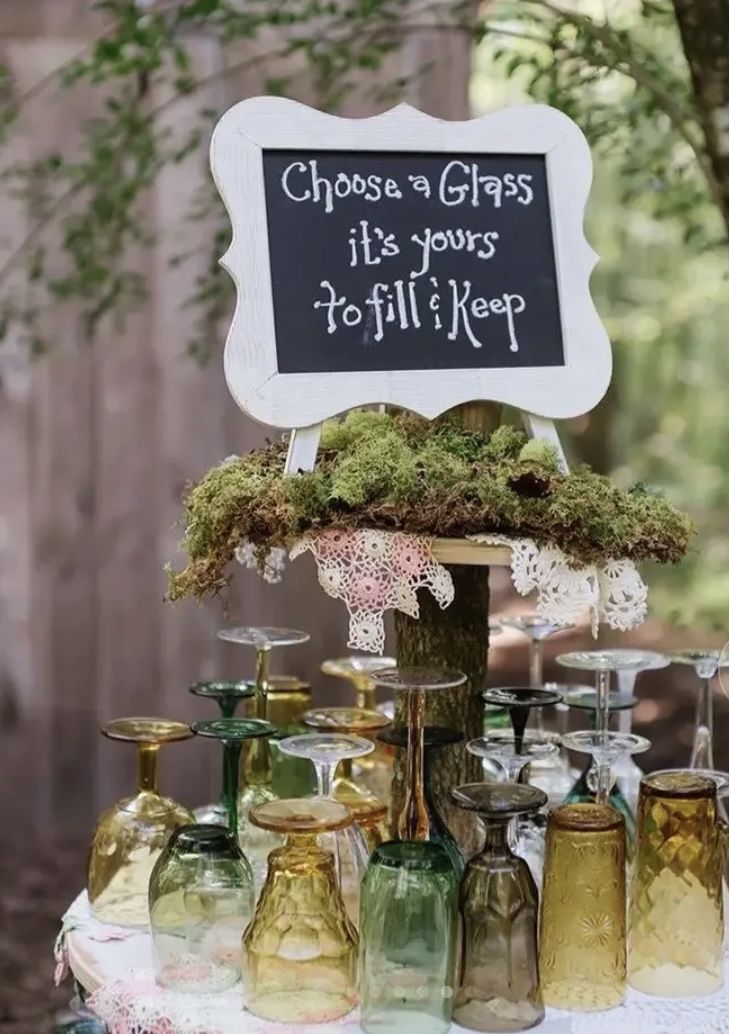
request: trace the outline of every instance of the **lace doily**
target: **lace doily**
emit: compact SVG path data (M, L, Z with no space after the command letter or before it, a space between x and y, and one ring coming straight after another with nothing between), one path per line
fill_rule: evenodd
M358 1034L361 1030L355 1013L331 1024L302 1024L274 1023L262 1020L244 1011L241 984L223 993L191 995L167 990L156 984L152 970L132 970L117 979L104 984L88 998L87 1005L107 1026L110 1034L325 1034L329 1031L344 1034Z
M471 541L494 545L508 545L512 551L511 567L513 584L518 592L524 596L537 591L537 613L545 620L559 624L573 624L587 608L590 612L593 635L597 635L600 622L604 621L610 628L625 631L642 623L647 613L647 589L631 560L611 560L599 569L596 565L574 566L560 549L554 545L540 547L531 539L511 539L505 536L485 534L468 536Z
M348 646L352 649L380 653L384 650L385 635L383 615L386 610L397 609L414 618L420 616L416 592L420 588L427 587L441 607L446 608L454 598L453 580L447 570L434 559L428 539L403 533L359 529L355 530L330 530L303 537L289 552L292 559L307 551L313 554L317 563L319 584L329 596L345 601L350 617Z

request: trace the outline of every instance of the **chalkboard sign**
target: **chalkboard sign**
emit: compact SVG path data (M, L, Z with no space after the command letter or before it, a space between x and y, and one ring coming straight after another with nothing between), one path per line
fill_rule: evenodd
M233 223L232 243L222 261L236 283L238 301L225 352L226 381L240 406L257 420L278 427L305 428L360 404L396 404L431 417L462 402L484 399L504 402L541 417L570 417L590 410L603 395L610 381L612 351L590 295L589 279L596 257L584 238L583 216L591 179L591 155L579 128L559 111L539 105L507 109L467 122L444 122L403 105L370 119L343 119L287 100L263 97L244 101L231 108L216 126L211 149L212 171Z
M505 156L378 154L359 152L304 152L264 150L263 159L278 372L283 373L563 366L564 355L545 163L543 155Z

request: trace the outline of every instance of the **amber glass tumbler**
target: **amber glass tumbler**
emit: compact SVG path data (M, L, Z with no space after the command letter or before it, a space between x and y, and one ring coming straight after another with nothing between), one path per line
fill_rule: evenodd
M685 997L710 994L722 986L724 925L722 885L722 854L718 825L715 781L687 771L657 773L641 781L638 812L638 840L629 923L629 976L631 987L650 994Z
M345 909L335 870L335 859L332 851L322 850L317 841L318 835L352 826L352 815L346 807L334 801L318 799L269 801L250 812L252 825L287 837L285 845L271 852L268 861L268 873L253 920L244 933L242 974L246 1006L251 1013L270 1021L307 1023L324 1022L342 1017L356 1005L358 937Z
M609 805L578 803L556 807L548 819L540 933L539 965L542 994L545 1004L567 1010L581 1011L604 1010L622 1004L626 990L626 927L625 828L623 817Z

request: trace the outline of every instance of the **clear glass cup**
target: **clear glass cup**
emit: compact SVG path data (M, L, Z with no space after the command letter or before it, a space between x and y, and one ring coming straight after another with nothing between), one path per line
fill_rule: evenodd
M652 774L642 781L639 801L637 850L629 915L628 960L630 985L638 991L664 997L706 996L722 988L724 977L724 923L722 881L722 849L717 813L717 794L715 781L692 771Z
M452 791L452 800L460 807L478 814L484 823L485 842L481 851L468 862L460 890L461 956L453 1017L455 1022L468 1029L496 1032L526 1030L540 1023L545 1014L540 991L537 953L538 891L527 862L513 853L509 845L508 826L522 816L533 814L547 803L547 794L535 787L512 784L481 784L461 785Z
M240 978L241 938L253 915L254 907L253 875L234 835L218 825L198 824L179 828L174 831L152 870L149 887L149 908L153 962L157 983L174 991L195 994L223 991L235 985Z
M469 741L466 746L467 751L480 758L490 758L498 762L504 771L507 783L519 783L531 762L555 756L558 752L558 747L553 738L544 736L537 731L526 730L519 739L512 733L500 731ZM537 886L541 886L544 855L544 833L534 813L523 819L514 818L509 826L509 842L512 850L529 864Z
M425 807L428 815L428 840L439 844L444 848L450 859L459 878L463 873L465 862L457 842L450 830L437 804L432 778L434 754L441 749L461 743L465 737L461 732L446 727L434 726L425 726L424 731L423 790ZM408 730L406 726L399 725L388 728L379 734L379 740L389 746L406 749L408 741Z
M190 726L180 722L157 718L132 717L112 720L101 728L101 733L109 739L135 744L137 748L137 793L123 799L102 813L97 823L90 849L87 887L92 912L99 921L124 926L146 926L149 918L147 894L150 875L172 832L180 826L194 823L194 817L190 811L170 798L159 794L157 779L157 759L162 745L192 738Z
M587 1011L611 1009L621 1004L626 994L626 853L623 817L611 806L586 803L562 805L551 812L548 819L541 917L539 958L542 995L546 1005L573 1011Z
M253 868L257 889L261 888L265 873L264 862L271 850L280 844L280 839L264 830L254 828L249 821L250 812L256 806L279 798L273 786L272 756L269 737L253 739L246 753L244 765L245 778L243 788L239 795L239 841ZM254 715L259 720L267 720L271 654L274 649L303 644L311 638L308 633L296 630L261 626L241 626L218 630L220 640L255 648Z
M291 756L310 759L316 771L318 797L323 800L336 800L334 795L335 773L341 761L361 756L374 750L374 743L361 737L341 734L308 733L280 740L279 747L282 753ZM360 887L369 855L368 838L356 823L351 822L334 831L326 847L334 852L335 868L346 907L351 920L355 925L358 919Z
M670 662L693 667L701 683L696 705L694 730L689 768L714 769L713 743L714 739L714 706L712 686L712 680L718 671L722 660L722 653L718 650L707 650L694 649L688 650L671 651L668 655Z
M448 1030L452 1016L458 916L458 878L444 849L435 842L391 841L376 848L371 857L362 887L360 919L360 1024L367 1034L443 1034Z
M312 798L274 801L258 807L250 814L252 823L287 841L271 853L267 877L253 920L244 934L242 974L246 1009L258 1017L284 1023L325 1023L345 1016L356 1005L358 937L345 908L335 870L334 854L320 845L352 824L352 815L345 806L333 801Z
M534 614L520 614L501 618L501 624L505 627L514 629L521 632L529 638L529 683L532 688L542 688L544 683L543 674L543 645L545 640L559 632L571 630L574 626L566 623L561 624L547 621ZM537 728L543 731L543 715L538 711L536 715Z

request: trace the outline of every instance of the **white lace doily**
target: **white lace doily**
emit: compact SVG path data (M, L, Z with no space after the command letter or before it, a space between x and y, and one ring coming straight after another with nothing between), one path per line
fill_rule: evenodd
M610 628L626 631L642 623L647 613L647 589L632 560L611 560L600 569L595 565L575 566L559 548L553 545L540 547L531 538L513 539L505 536L484 534L468 536L471 541L494 545L506 545L512 549L511 571L513 583L517 591L525 596L536 590L538 616L557 624L573 624L585 610L589 610L593 634L597 635L600 622L604 621Z
M354 530L330 530L306 536L294 545L290 553L292 559L307 551L313 554L317 563L319 584L329 596L345 601L350 617L349 648L381 654L384 649L385 635L383 614L386 610L397 609L416 619L419 615L417 589L426 587L444 609L454 598L453 581L447 570L433 558L429 539L403 533L358 529Z

